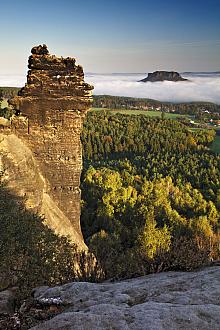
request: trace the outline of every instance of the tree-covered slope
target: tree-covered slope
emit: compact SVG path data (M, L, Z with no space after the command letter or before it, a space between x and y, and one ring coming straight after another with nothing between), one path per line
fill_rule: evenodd
M82 225L86 241L102 262L108 276L126 276L164 269L189 269L207 262L211 259L218 258L220 191L220 157L211 152L208 147L216 134L212 131L203 131L191 132L182 124L176 121L150 118L143 116L110 115L104 112L89 114L85 123L82 138L84 150L84 172L82 178L82 196L83 200L82 219Z

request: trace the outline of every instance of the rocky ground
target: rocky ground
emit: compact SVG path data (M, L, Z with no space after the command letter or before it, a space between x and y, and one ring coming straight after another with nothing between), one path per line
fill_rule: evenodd
M51 288L47 287L41 287L34 290L31 302L25 302L18 313L13 315L5 324L13 319L14 325L0 329L63 330L97 330L106 329L159 330L166 329L173 330L184 329L203 330L210 329L215 330L220 329L220 266L212 266L196 272L170 272L150 275L120 282L107 282L100 284L77 282ZM18 323L23 318L24 326ZM0 295L0 305L2 309L3 304ZM11 303L11 294L8 295ZM6 303L6 293L4 297ZM26 317L26 326L24 321Z

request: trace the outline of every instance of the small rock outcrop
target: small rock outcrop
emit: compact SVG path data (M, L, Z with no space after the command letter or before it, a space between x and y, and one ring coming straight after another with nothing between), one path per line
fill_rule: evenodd
M14 313L15 299L15 292L13 292L13 289L9 290L9 289L0 292L0 315L5 314L12 314ZM1 328L1 322L0 324L0 330Z
M0 148L0 152L2 156L2 168L7 170L9 187L21 196L25 196L29 207L44 214L48 225L58 233L69 237L78 244L81 240L81 246L85 246L80 228L80 178L82 166L82 155L80 135L84 118L92 103L91 91L93 87L84 82L84 75L82 67L76 64L74 58L64 58L50 55L46 45L32 47L32 54L29 58L28 67L27 83L10 102L20 115L12 119L9 125L1 129L0 134L2 134Z
M59 330L63 329L74 330L107 330L112 329L119 330L123 329L132 330L178 330L182 329L193 330L205 330L210 329L215 330L219 330L220 320L220 266L216 266L193 272L170 272L150 275L121 282L97 284L91 283L71 283L58 287L51 288L43 287L36 289L34 293L34 298L37 302L45 305L58 306L64 306L65 310L55 317L30 329L32 330L51 330L55 329Z
M167 81L171 81L175 82L182 81L188 81L188 79L182 78L180 74L178 72L170 71L156 71L152 73L148 73L148 76L140 81L141 82L152 82Z

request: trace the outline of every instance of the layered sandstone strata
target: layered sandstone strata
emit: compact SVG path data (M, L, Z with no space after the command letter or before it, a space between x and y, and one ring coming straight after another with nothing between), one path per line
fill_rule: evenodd
M89 109L92 101L91 92L93 87L84 82L84 75L82 67L75 64L75 59L58 57L49 54L46 45L34 47L32 50L32 54L29 58L27 81L25 87L21 89L18 96L11 100L11 103L20 114L18 118L12 122L11 130L17 137L21 139L32 152L37 163L39 171L44 179L44 193L49 196L61 211L70 221L71 225L76 232L81 236L80 219L80 178L82 166L82 153L80 139L80 135L84 116Z

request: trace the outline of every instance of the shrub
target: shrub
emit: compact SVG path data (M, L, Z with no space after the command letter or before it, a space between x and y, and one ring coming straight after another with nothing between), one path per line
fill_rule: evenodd
M24 205L21 199L10 193L7 189L0 187L0 263L1 267L0 276L3 280L5 287L14 285L19 286L21 296L24 297L34 287L42 285L55 285L81 279L86 280L92 280L101 278L102 274L101 269L91 254L86 254L78 251L76 245L72 244L67 238L58 236L49 228L44 223L43 218L25 209Z

